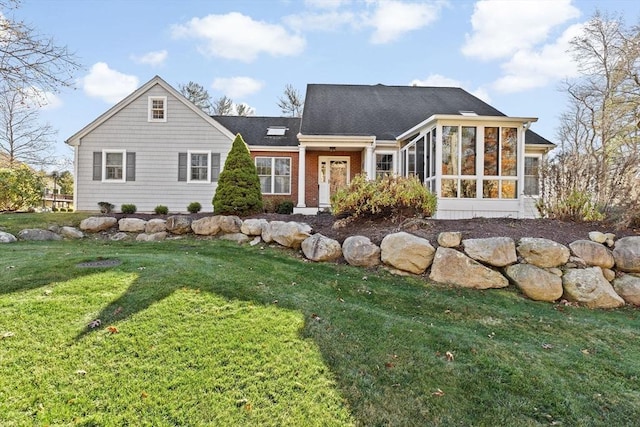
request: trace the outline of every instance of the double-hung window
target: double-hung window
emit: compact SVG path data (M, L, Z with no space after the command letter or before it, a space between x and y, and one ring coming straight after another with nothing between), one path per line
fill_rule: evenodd
M376 153L376 178L381 178L385 176L393 175L394 171L394 153Z
M263 194L291 194L291 158L287 157L256 157L255 162L258 175L260 180L261 190Z
M167 96L152 96L148 98L148 122L167 122Z
M191 151L188 153L189 159L188 182L210 182L210 166L209 168L211 152L203 152Z
M539 196L540 193L539 172L541 156L525 156L524 161L524 195L529 196Z

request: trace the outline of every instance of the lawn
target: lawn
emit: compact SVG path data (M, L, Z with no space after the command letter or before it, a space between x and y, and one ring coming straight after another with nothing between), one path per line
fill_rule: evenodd
M95 241L21 242L0 246L0 418L3 426L42 425L319 425L476 425L480 426L585 425L636 425L640 415L640 322L636 308L603 311L528 301L512 289L480 291L455 289L430 284L421 279L392 276L383 270L364 270L343 265L311 263L278 248L239 246L228 242L188 238L157 243ZM79 262L116 259L121 265L101 268L79 268ZM13 227L5 217L0 215L0 226ZM88 323L100 318L100 326L90 330Z

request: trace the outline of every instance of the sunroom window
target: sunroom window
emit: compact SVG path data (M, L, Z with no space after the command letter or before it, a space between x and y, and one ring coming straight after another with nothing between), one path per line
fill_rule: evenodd
M443 126L442 129L443 134L442 139L442 168L441 197L454 198L473 198L477 197L476 185L477 181L476 170L477 146L477 131L476 127L464 126Z
M517 128L507 127L502 128L496 127L486 127L484 130L484 177L482 185L483 194L483 198L492 198L513 199L517 198Z

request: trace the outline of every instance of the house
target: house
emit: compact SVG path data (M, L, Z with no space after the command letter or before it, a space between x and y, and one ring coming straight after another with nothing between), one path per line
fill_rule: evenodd
M449 218L510 216L520 218L537 216L535 205L538 188L538 165L554 144L529 129L536 117L509 117L460 88L369 85L308 84L303 118L207 116L160 78L156 77L69 139L68 143L76 148L76 202L79 210L96 210L98 200L116 204L135 203L140 211L151 211L158 204L167 205L171 211L184 211L188 202L197 201L210 210L217 177L235 134L241 133L255 160L264 198L282 198L294 201L296 213L313 214L330 207L330 196L339 188L348 184L357 173L364 173L371 179L385 174L416 175L438 196L437 218Z

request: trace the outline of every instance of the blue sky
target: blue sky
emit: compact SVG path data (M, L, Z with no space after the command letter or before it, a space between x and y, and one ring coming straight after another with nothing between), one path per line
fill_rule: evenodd
M56 151L59 156L72 158L72 150L64 144L65 140L156 74L175 87L193 81L202 84L215 99L226 94L237 103L246 103L260 116L281 115L276 103L289 83L303 94L308 83L379 84L396 85L460 86L511 116L534 116L540 120L531 128L551 140L555 139L559 116L565 108L566 98L558 89L562 79L576 75L575 65L566 51L570 39L579 33L581 24L588 20L597 9L610 14L621 14L629 25L640 22L640 2L632 0L440 0L428 1L406 0L240 0L182 1L114 0L25 0L15 14L75 53L84 67L77 74L76 88L48 95L49 104L42 107L41 118L57 129Z

